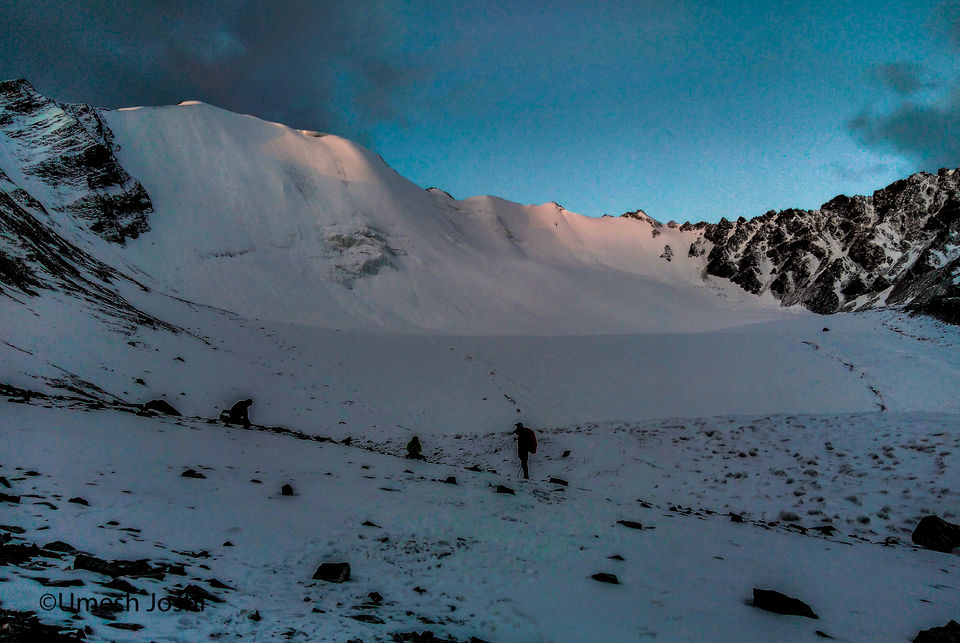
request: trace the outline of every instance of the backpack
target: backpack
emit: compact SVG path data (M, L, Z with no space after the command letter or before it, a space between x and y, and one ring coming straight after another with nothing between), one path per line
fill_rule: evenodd
M529 453L536 454L538 445L536 435L532 429L525 427L525 436Z

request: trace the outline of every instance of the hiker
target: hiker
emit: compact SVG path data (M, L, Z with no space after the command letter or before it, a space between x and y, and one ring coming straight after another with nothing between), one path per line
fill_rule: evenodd
M529 454L535 454L537 450L537 441L536 436L533 430L518 422L515 426L513 433L517 436L517 442L518 454L524 479L529 479L528 462L528 458Z
M248 415L248 409L253 403L253 399L247 399L236 402L227 412L221 413L221 418L226 426L230 426L231 423L239 424L248 429L251 424Z
M418 437L419 436L414 436L408 443L406 447L407 452L406 459L425 460L425 458L422 454L422 446Z

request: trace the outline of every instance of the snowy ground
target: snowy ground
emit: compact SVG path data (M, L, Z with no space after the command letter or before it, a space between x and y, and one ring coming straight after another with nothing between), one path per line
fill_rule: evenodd
M598 640L808 640L818 629L840 640L900 641L957 616L960 558L913 548L904 529L920 513L957 507L957 492L944 489L958 474L957 438L960 433L957 415L867 413L847 416L723 418L544 429L531 483L515 480L508 435L429 438L450 446L425 464L351 447L205 424L43 402L0 406L6 444L1 472L24 497L20 505L5 504L3 522L25 528L15 539L42 545L58 539L98 557L184 564L186 575L132 582L157 596L175 585L198 584L225 600L198 613L146 613L147 603L107 621L87 613L75 622L58 609L44 614L45 621L92 625L95 639L184 640L225 636L338 640L386 640L390 632L422 631L499 641ZM31 570L10 566L0 570L4 608L36 610L43 593L101 597L112 593L96 584L110 579L92 572L70 570L72 555ZM775 616L747 605L753 587L776 589L809 602L821 619ZM353 579L341 586L310 580L323 561L350 561ZM775 521L779 509L795 510L806 528L833 522L840 530L836 536L753 520ZM84 580L81 587L48 588L30 577ZM622 585L605 585L589 578L595 572L616 573ZM138 632L112 630L106 622L130 622L147 626ZM205 480L180 477L186 467L205 473ZM384 624L356 622L358 613L377 616ZM476 462L499 473L469 471L463 465ZM511 485L517 495L495 494L495 484ZM738 525L723 514L742 511L747 522ZM569 480L567 488L544 481L551 474ZM617 525L618 519L641 522L642 531ZM370 608L368 593L381 593L383 605ZM298 495L283 498L278 491L289 482ZM801 487L830 500L793 495ZM65 501L76 495L88 500L89 508ZM214 578L234 589L218 589L208 583ZM877 545L892 534L902 541ZM835 449L821 449L827 435ZM440 482L452 474L458 485Z

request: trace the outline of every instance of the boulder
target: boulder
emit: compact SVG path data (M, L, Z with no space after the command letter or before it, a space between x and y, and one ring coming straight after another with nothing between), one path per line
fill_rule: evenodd
M81 497L73 497L68 500L68 502L85 506L89 506L89 502Z
M152 411L167 415L176 416L181 416L181 413L166 401L161 399L155 399L149 401L142 406L144 410Z
M753 588L753 606L769 611L786 615L795 615L802 616L814 619L819 619L809 605L798 599L794 598L773 590L768 590Z
M591 578L597 581L612 584L620 584L619 580L617 576L613 574L601 572L599 572L592 575Z
M947 625L920 631L917 636L913 639L914 643L960 643L960 624L952 619Z
M515 495L514 490L504 485L497 485L496 489L496 493Z
M350 580L350 567L349 563L343 562L338 563L323 563L318 567L313 576L313 579L334 583L341 583Z
M548 479L550 483L562 486L568 486L568 481L556 477L552 477Z
M635 521L629 520L618 520L617 523L618 524L626 527L632 529L642 530L643 527L641 523Z
M923 517L912 534L912 541L920 546L937 551L948 553L960 546L960 525L950 523L934 515Z
M293 496L294 492L293 487L289 484L284 484L281 488L281 496Z
M447 484L457 485L458 484L457 480L455 476L448 476L443 482Z
M181 477L199 479L204 479L207 477L202 473L198 472L193 469L187 469L181 473Z

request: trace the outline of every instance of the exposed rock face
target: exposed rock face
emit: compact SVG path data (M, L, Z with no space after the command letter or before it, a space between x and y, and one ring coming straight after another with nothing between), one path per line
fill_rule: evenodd
M0 82L0 145L2 149L3 169L10 180L45 205L49 213L75 217L87 228L107 240L120 243L149 229L148 215L153 212L151 201L143 186L127 173L114 156L112 134L101 118L97 110L85 105L62 105L42 96L25 80Z
M769 291L785 305L801 304L812 311L825 314L868 308L887 304L902 305L956 323L960 314L960 170L940 170L936 175L920 172L877 191L871 196L838 196L814 211L794 210L774 211L750 220L722 221L703 227L703 239L713 244L707 257L706 274L727 278L755 295ZM691 244L689 256L698 256L705 248L700 237Z

